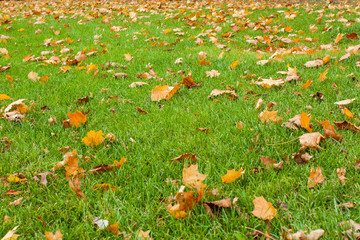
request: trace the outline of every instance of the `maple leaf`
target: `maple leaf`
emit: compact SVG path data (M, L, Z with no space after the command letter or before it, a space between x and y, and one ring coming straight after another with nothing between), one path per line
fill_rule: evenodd
M325 139L323 135L321 133L317 132L312 132L314 133L309 133L303 134L303 135L299 137L300 143L301 146L305 148L309 148L320 149L319 142L320 144L320 141Z
M214 217L219 213L220 213L223 208L229 208L236 204L237 199L235 197L232 203L231 198L224 198L222 199L218 201L208 202L204 202L203 204L207 213L211 216Z
M343 167L339 168L338 167L336 173L340 181L344 184L346 183L347 178L345 177L346 171L347 170Z
M337 129L339 129L352 130L356 132L360 132L360 128L353 124L345 120L345 121L338 122L334 122L335 126L336 124Z
M317 167L316 171L313 167L311 170L308 182L309 188L313 188L316 184L322 183L325 179L322 174L321 168L319 167Z
M96 146L100 144L104 141L103 132L101 130L97 132L96 132L92 130L88 132L86 137L83 138L82 141L85 145L90 146Z
M52 171L55 171L61 168L70 161L74 161L71 159L74 159L77 155L77 151L76 149L71 152L66 152L64 156L63 157L64 160L59 162L53 167Z
M194 164L196 165L190 165L187 167L185 166L183 170L183 181L185 185L186 186L190 188L194 188L198 190L199 193L200 189L203 189L207 187L207 185L203 183L207 176L206 174L202 174L198 172L198 164Z
M119 233L119 228L118 223L114 223L116 224L109 225L109 227L108 227L110 232L115 235L118 235Z
M262 123L268 122L272 122L277 123L281 121L282 119L282 118L277 116L278 111L269 111L265 110L259 114L259 117Z
M85 170L79 167L78 164L78 159L73 156L74 155L69 155L67 163L67 166L65 166L65 171L66 180L69 180L71 176L75 176L81 173L85 172Z
M302 112L301 114L300 121L301 127L305 128L308 132L313 132L313 131L310 126L310 122L311 116L310 118L306 112Z
M261 79L261 81L256 81L255 84L259 85L265 88L265 89L269 89L273 86L283 86L281 85L285 84L285 80L281 79L275 79L269 78L271 79Z
M163 86L159 85L158 84L151 92L151 100L154 101L159 101L164 99L169 100L177 91L179 87L179 85L177 85L174 87L169 87L166 85Z
M260 196L262 197L255 197L255 199L253 201L254 207L254 211L253 209L252 213L254 216L263 220L271 220L276 216L277 212L277 211L270 202L267 202L264 197Z
M336 134L335 129L330 123L328 120L326 120L322 122L317 122L323 127L324 135L327 138L331 137L338 141L341 141L341 134Z
M188 87L188 88L191 87L197 86L197 84L195 84L195 82L191 75L191 73L189 73L186 77L183 75L182 74L182 79L181 84L182 84Z
M124 157L119 160L121 161L114 160L114 166L117 166L115 167L120 168L122 164L123 165L125 162L126 164L126 157L125 159Z
M212 71L207 71L205 72L206 76L206 77L215 78L213 77L217 77L221 74L216 70L210 70Z
M340 42L343 38L345 34L339 33L336 37L334 43L336 44Z
M38 174L34 177L33 178L34 180L39 181L40 181L40 183L46 186L47 184L47 180L46 176L49 174L53 175L56 179L56 175L54 173L47 171L49 172L41 173ZM41 179L37 178L40 177L41 177Z
M80 179L79 174L76 174L73 178L69 180L69 185L72 190L74 190L74 191L78 197L82 198L86 198L84 194L81 189L81 183Z
M177 157L170 160L170 161L175 162L180 162L186 159L188 159L192 161L194 161L198 158L196 158L196 154L189 153L185 153Z
M60 231L59 229L54 235L52 232L49 232L45 231L46 240L62 240L63 236L63 235Z
M187 216L187 212L191 210L196 204L197 203L197 199L193 196L194 192L192 191L188 191L190 192L178 192L175 197L175 201L178 202L174 205L170 204L167 207L168 212L172 214L175 218L180 219L184 218Z
M76 109L75 113L72 113L68 112L67 114L70 120L71 125L77 128L78 127L79 127L86 122L87 118L86 120L86 115L81 112L77 110Z
M0 100L6 100L11 98L7 95L5 94L4 94L0 94Z
M95 190L110 191L108 190L115 191L117 190L116 186L112 186L112 185L108 183L104 183L102 184L97 184L92 188Z
M236 68L236 66L240 65L239 61L241 60L238 60L234 61L234 62L230 64L229 68L231 69L229 70L232 70Z
M242 169L244 168L240 168L237 172L235 169L231 170L227 170L227 174L226 174L223 176L221 176L222 182L225 183L230 183L234 181L238 178L242 176L245 172L246 171Z

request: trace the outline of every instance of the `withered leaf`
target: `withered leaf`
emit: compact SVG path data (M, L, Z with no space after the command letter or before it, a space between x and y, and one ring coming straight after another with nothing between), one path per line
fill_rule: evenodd
M231 170L227 170L227 174L226 174L223 176L221 176L222 182L225 183L230 183L234 181L238 178L242 176L245 172L246 171L242 169L244 168L240 168L237 172L235 169Z
M47 171L49 172L40 173L33 177L34 180L39 181L40 181L40 183L46 186L48 181L47 180L47 176L48 174L52 175L56 178L57 177L54 173ZM37 178L40 177L41 177L41 179Z
M345 121L338 122L334 122L335 126L336 124L337 129L346 130L352 130L356 132L359 132L360 130L360 128L353 124L345 120Z
M277 211L270 202L267 202L264 197L260 196L262 197L255 197L255 199L253 201L254 206L254 210L252 212L254 216L263 220L271 220L276 216L277 212Z
M114 167L114 165L106 164L101 164L97 166L96 166L89 170L89 173L97 174L101 174L107 171L109 171L113 169Z
M207 185L203 183L207 176L206 174L202 174L198 172L198 164L193 164L195 165L190 165L187 167L185 166L183 170L183 181L186 187L198 189L197 190L199 193L201 188L202 189L203 189L207 187Z
M177 157L170 160L172 162L182 162L184 160L188 159L192 161L196 161L197 157L196 158L196 154L189 153L185 153Z
M308 181L309 188L313 188L316 185L323 182L325 179L325 177L323 177L322 172L320 167L317 167L317 169L312 168L310 174Z
M82 198L86 198L84 194L81 189L81 183L79 175L80 174L76 174L74 177L69 180L69 185L71 189L75 192L78 197Z
M204 202L203 204L208 215L213 216L213 217L217 215L221 212L223 208L229 208L233 206L232 201L231 203L231 198L224 198L218 201L210 202Z

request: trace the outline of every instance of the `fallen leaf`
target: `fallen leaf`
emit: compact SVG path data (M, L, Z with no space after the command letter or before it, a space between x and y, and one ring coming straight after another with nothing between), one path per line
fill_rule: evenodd
M231 170L227 170L227 174L226 174L223 176L221 176L222 182L225 183L230 183L234 181L238 178L242 176L245 172L246 171L242 169L244 168L240 168L237 172L235 169Z
M326 74L327 76L328 70L327 68L323 73L321 73L318 79L321 83L323 81L327 78Z
M76 149L71 152L66 152L64 156L63 157L64 160L59 162L53 167L52 171L55 171L61 168L69 162L69 160L72 161L74 161L77 155L77 151Z
M254 216L263 220L271 220L276 216L277 212L277 211L270 202L267 202L264 197L260 196L262 197L255 197L255 199L253 201L254 207L254 211L253 209L252 213Z
M313 133L313 131L310 126L310 122L311 116L310 118L306 112L302 112L300 117L300 121L301 127L306 129L307 131L311 133L312 131Z
M124 164L125 162L126 164L126 157L125 159L124 157L119 160L121 161L114 160L114 166L117 166L115 167L120 168L120 166Z
M0 100L7 100L11 98L7 95L5 94L4 94L0 94Z
M336 37L334 43L336 44L340 42L343 38L345 34L339 33Z
M147 85L147 83L145 82L133 82L133 83L129 85L129 87L134 88L138 86Z
M206 76L206 77L215 78L213 77L217 77L221 74L216 70L210 70L212 71L207 71L205 72Z
M47 180L46 176L49 174L53 175L56 179L56 175L54 173L47 171L49 172L40 173L38 174L34 177L33 178L34 180L39 181L40 181L40 183L46 186L48 181ZM40 177L41 177L41 179L37 178Z
M101 144L104 140L103 134L101 130L97 132L96 132L92 130L88 132L86 137L83 138L82 141L85 145L90 146L96 146Z
M307 236L303 230L297 231L299 232L293 233L287 232L284 240L318 240L325 232L325 231L321 229L311 231Z
M72 113L68 112L67 114L70 120L71 125L75 127L76 127L76 128L81 126L82 123L83 125L86 121L87 120L86 115L81 112L77 110L76 109L75 113Z
M346 202L341 204L340 203L339 207L343 207L350 208L348 209L354 208L354 204L350 202Z
M303 83L302 89L305 89L309 87L313 82L313 80L309 79L304 85Z
M141 230L140 230L138 234L138 237L142 240L151 240L150 234L150 230L149 230L145 232Z
M109 221L107 220L100 219L99 217L95 217L94 219L93 217L93 222L96 226L97 224L98 229L101 230L102 230L108 227L109 223Z
M116 224L109 225L109 230L112 234L117 235L119 234L119 228L118 223L114 223Z
M238 60L234 61L234 62L230 64L229 68L231 69L229 70L232 70L236 68L236 66L240 65L239 61L241 60Z
M55 235L51 232L49 232L45 231L46 240L62 240L63 236L63 235L60 231L59 229L55 234Z
M126 62L127 61L130 61L134 58L129 54L124 54Z
M204 202L203 204L208 215L215 217L217 215L221 212L223 208L229 208L233 206L232 201L231 203L231 198L224 198L218 201L210 202Z
M350 119L352 119L354 115L354 113L353 113L348 109L345 107L343 107L342 112Z
M355 98L351 99L348 99L340 101L333 103L340 106L347 105L355 101L357 99Z
M346 171L347 170L343 167L339 168L338 167L336 173L340 181L344 184L346 183L347 178L345 177Z
M16 229L20 226L17 226L15 227L11 230L6 233L6 235L0 240L16 240L20 235L14 233L18 230Z
M282 119L281 117L277 116L278 111L269 111L265 110L259 114L259 117L262 123L268 122L272 122L277 123L281 121Z
M260 159L263 164L264 164L267 169L271 169L269 168L272 167L276 162L276 160L269 158L271 157L264 156L260 156Z
M282 78L278 79L274 79L270 78L271 79L261 79L261 81L256 81L255 84L259 85L265 88L265 89L269 89L274 86L281 86L285 84L285 80L281 79Z
M235 92L236 91L228 90L221 90L216 89L212 90L212 91L208 97L209 98L215 97L221 95L226 94L230 95L229 99L235 100L239 97L238 96Z
M96 190L109 191L109 190L114 191L117 189L116 186L112 186L111 184L107 183L103 183L101 184L96 184L93 188L93 190Z
M339 226L344 227L346 227L347 230L343 232L342 231L342 235L347 236L354 236L356 238L360 237L360 233L359 232L360 228L360 224L359 224L352 220L347 220L349 221L342 221L339 225Z
M197 157L196 159L196 154L189 153L185 153L181 155L170 160L172 162L182 162L182 161L187 159L191 161L196 161Z
M310 174L308 181L309 188L313 188L316 184L322 183L325 179L322 174L321 168L319 167L317 167L317 169L312 168Z
M114 165L108 164L101 164L97 166L96 166L89 170L89 173L97 174L101 174L108 171L112 170L114 167Z
M10 205L16 206L21 204L21 203L24 198L25 197L20 197L22 198L17 199L12 202L10 202Z
M9 190L7 191L2 195L18 195L24 192L22 191L13 190Z
M139 113L147 115L145 114L148 114L148 112L139 107L135 108L137 109Z
M345 121L338 122L334 122L334 123L339 131L339 129L344 130L352 130L356 132L360 132L360 128L353 124L345 120Z
M84 194L81 189L81 183L79 175L80 174L76 174L73 178L69 180L69 185L71 189L75 192L78 197L82 198L86 198Z
M169 204L167 207L168 212L174 216L175 218L180 219L187 217L187 212L191 210L196 204L197 203L196 198L192 195L194 194L193 190L188 192L178 192L175 197L176 204L175 205Z
M188 187L197 189L198 192L200 192L200 190L205 188L208 186L202 182L207 178L207 175L206 174L202 174L198 172L198 164L193 164L195 165L190 165L187 167L185 166L183 170L183 183Z
M159 101L164 99L169 100L177 91L179 87L179 85L177 85L174 87L169 87L166 85L163 86L159 85L158 84L151 92L151 100L154 101Z
M341 141L341 134L336 134L334 126L332 126L328 120L326 120L322 122L318 122L323 128L325 138L327 138L331 137L338 141Z
M303 134L303 135L299 137L300 143L301 146L305 148L320 149L319 142L320 144L320 141L325 139L323 135L322 134L318 132L313 132L315 133L309 133Z

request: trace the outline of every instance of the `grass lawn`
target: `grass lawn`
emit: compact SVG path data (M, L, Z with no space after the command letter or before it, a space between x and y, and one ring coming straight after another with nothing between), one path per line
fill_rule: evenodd
M16 226L19 239L46 239L45 232L61 231L65 239L264 239L266 231L272 240L294 232L324 229L323 239L342 239L342 232L352 228L338 225L343 221L360 221L360 177L356 167L359 156L359 130L335 129L336 134L341 134L342 142L332 138L334 131L320 125L328 119L329 123L347 121L357 126L360 122L358 47L350 48L359 44L360 23L359 8L344 3L335 5L297 5L274 3L264 3L172 1L115 2L101 1L47 1L9 2L1 1L0 6L0 95L1 116L0 121L0 238ZM297 138L312 131L321 133L325 138L316 147L299 150L303 145ZM197 164L199 172L207 175L201 187L199 181L191 183L183 179L183 172L192 164ZM82 140L91 130L114 135L117 139L99 137L91 147ZM255 197L262 197L272 205L260 216L253 214ZM245 170L242 176L229 183L221 182L228 169ZM224 198L237 199L236 203L225 208L209 203L212 212L203 204ZM54 167L77 149L78 166L72 160L54 171ZM158 85L179 88L173 95L153 91ZM67 115L77 111L87 118L79 126ZM303 117L297 123L297 130L282 125L303 112ZM319 167L325 179L309 180L311 170ZM196 160L169 161L185 153L196 154ZM33 179L37 174L49 172L46 185ZM94 217L107 221L114 229L94 225ZM196 198L205 189L203 199L186 198L182 192L194 191ZM277 111L278 118L260 119L266 112ZM197 86L186 86L186 76L190 73ZM231 92L208 98L214 89ZM6 106L19 99L26 100L7 111ZM333 104L340 100L357 98L350 104ZM295 153L298 159L311 155L302 165L292 157ZM217 70L220 76L208 77L206 71ZM345 168L347 181L336 173ZM169 99L154 100L154 94L159 94ZM310 61L317 60L317 67L305 66ZM133 82L145 82L142 86L129 87ZM113 163L123 158L127 161L120 166ZM306 114L311 114L310 125L306 123ZM82 183L74 191L69 185ZM18 119L11 119L8 114L18 114ZM357 239L349 231L347 239ZM309 87L302 87L309 80L313 81ZM168 201L176 194L178 201ZM117 73L125 73L125 76L113 77ZM86 97L88 102L77 100ZM102 169L93 169L102 164ZM184 201L191 206L184 207Z

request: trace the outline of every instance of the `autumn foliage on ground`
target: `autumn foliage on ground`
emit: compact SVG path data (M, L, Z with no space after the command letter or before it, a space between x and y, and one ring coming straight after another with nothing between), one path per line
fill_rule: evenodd
M304 3L217 1L30 1L1 2L0 7L0 192L0 236L2 240L19 239L199 239L360 239L359 210L359 173L360 161L358 147L360 127L359 103L360 75L359 8L351 3Z

